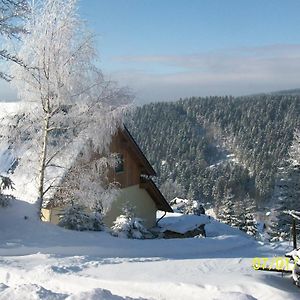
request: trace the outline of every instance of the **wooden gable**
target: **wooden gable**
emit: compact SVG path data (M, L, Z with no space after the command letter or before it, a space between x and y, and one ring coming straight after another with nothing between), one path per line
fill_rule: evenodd
M157 208L157 209L165 211L174 212L170 206L154 183L150 178L150 176L156 176L156 173L131 135L127 128L124 125L124 128L119 130L116 135L112 138L112 142L110 148L110 152L119 154L123 161L122 164L123 168L120 170L112 170L109 179L120 183L122 189L128 187L135 185L139 185L139 187L146 190L153 200Z
M110 148L111 153L115 153L119 155L122 161L123 169L121 170L113 170L110 175L110 179L120 183L122 188L128 187L134 185L140 184L141 175L152 176L156 176L156 173L140 149L136 143L126 127L124 125L124 129L120 129L115 136L113 136Z

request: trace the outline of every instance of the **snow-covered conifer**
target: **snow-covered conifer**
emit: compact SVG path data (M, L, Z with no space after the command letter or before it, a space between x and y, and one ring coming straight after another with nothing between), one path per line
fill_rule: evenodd
M69 206L62 210L62 211L59 215L59 226L63 227L68 229L81 231L86 230L97 230L95 231L103 230L104 226L102 216L101 214L87 212L85 206L75 203Z
M3 192L3 191L8 190L12 190L14 189L12 180L9 177L0 175L0 206L5 207L7 206L12 199L14 199L15 198L11 195L4 193Z
M252 236L256 237L258 233L258 226L257 222L255 218L255 214L256 208L254 204L254 200L249 197L251 196L247 195L243 202L244 206L244 210L240 212L239 221L240 221L239 228L248 234Z
M123 214L117 217L111 229L112 235L123 238L140 239L151 238L152 234L146 229L141 218L138 218L134 216L133 209L130 205L126 204L123 209Z
M290 237L292 219L290 215L283 212L287 210L293 210L300 211L300 202L299 204L300 189L300 130L296 129L294 132L294 138L289 149L289 156L279 169L277 175L275 188L273 198L273 206L274 208L268 222L268 233L270 236L270 240L275 241L281 240L280 241L289 239Z
M228 189L225 196L224 195L224 199L221 200L221 205L219 205L218 210L218 217L223 223L236 227L240 226L239 225L239 223L235 209L234 196L232 193L231 189Z

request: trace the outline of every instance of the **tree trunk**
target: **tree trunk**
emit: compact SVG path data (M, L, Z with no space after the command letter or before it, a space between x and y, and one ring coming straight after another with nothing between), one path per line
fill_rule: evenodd
M40 158L39 180L38 193L38 197L40 212L41 213L42 204L44 195L44 182L45 176L46 162L47 152L48 142L48 138L49 130L48 132L49 126L49 120L50 118L49 113L46 113L44 120L43 135L42 146L42 150Z

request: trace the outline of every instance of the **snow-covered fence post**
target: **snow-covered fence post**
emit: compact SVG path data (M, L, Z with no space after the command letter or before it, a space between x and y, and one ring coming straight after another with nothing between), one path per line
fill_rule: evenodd
M296 220L293 216L292 219L292 228L293 244L293 249L297 249L297 244L296 229Z
M299 211L289 210L288 211L284 211L284 213L289 214L292 218L292 228L293 244L293 249L297 249L297 242L296 225L296 220L300 220L300 213Z

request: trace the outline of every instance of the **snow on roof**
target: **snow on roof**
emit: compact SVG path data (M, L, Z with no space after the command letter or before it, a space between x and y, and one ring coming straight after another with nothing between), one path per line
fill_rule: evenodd
M174 203L179 203L183 202L187 203L189 200L188 199L184 199L179 197L175 197L172 201Z
M204 225L210 223L210 217L206 215L186 215L179 213L167 213L166 217L165 217L158 223L161 228L160 232L164 232L168 230L171 231L183 234L189 231L193 230L197 228L201 225Z

